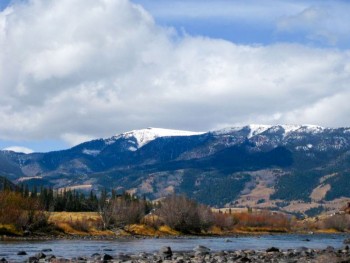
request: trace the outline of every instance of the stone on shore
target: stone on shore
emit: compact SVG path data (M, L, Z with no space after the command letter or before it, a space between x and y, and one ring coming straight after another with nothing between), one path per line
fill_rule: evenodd
M210 249L204 246L199 245L193 249L195 252L208 253L210 252Z
M162 247L159 251L159 255L164 259L171 259L173 254L171 248L167 246Z
M110 261L108 260L113 260L113 257L112 256L108 254L104 254L101 258L102 261L105 262Z
M121 253L115 257L117 258L115 259L122 261L126 261L131 259L132 258L128 255Z
M31 258L30 256L26 262L31 263L39 263L39 259L37 257L33 256L31 256Z
M38 253L33 257L35 257L40 260L41 259L42 259L46 258L46 254L42 253L44 252L40 252Z
M275 247L271 247L267 249L266 250L267 253L272 252L279 252L281 251L277 248Z

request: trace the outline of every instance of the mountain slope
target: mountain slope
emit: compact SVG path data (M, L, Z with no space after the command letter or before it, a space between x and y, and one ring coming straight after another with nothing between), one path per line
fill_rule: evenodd
M23 182L61 187L91 185L96 189L100 187L114 188L122 191L126 190L153 198L158 198L173 192L184 193L203 202L216 206L231 205L266 207L288 211L304 211L320 205L328 209L333 209L332 203L342 202L350 196L348 184L350 165L350 128L326 128L308 125L250 125L242 127L235 127L204 133L199 133L152 128L128 132L105 139L99 139L84 143L67 150L45 153L22 154L5 151L0 151L0 171L16 182Z

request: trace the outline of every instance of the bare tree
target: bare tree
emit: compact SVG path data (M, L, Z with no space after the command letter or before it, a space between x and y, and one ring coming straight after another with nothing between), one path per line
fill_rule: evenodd
M106 200L105 199L105 203L100 204L99 207L99 212L102 222L102 226L104 230L109 228L113 223L113 204L110 202Z
M112 214L113 220L115 225L120 227L129 224L133 224L140 223L143 218L145 214L145 205L144 201L139 200L135 199L129 199L121 197L120 197L113 200L111 200L112 212L113 210Z
M202 230L206 230L212 223L212 215L208 207L202 205L198 205L195 201L188 198L184 196L171 195L163 200L160 207L157 212L162 221L167 225L176 230L186 233L195 232L199 232Z
M324 228L330 229L334 229L338 231L345 231L350 229L350 216L346 214L337 214L332 216L331 216L324 220Z
M133 224L140 223L143 218L145 214L145 201L136 199L129 196L120 196L113 199L107 200L103 203L100 204L99 211L103 225L104 229L106 229L112 226L121 227L129 224Z

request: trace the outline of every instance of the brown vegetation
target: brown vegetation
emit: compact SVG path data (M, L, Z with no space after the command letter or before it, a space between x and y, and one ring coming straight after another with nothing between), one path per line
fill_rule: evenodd
M350 215L346 214L336 214L325 219L321 227L324 229L333 229L337 231L342 232L350 230Z
M288 232L291 228L291 219L286 216L286 215L278 213L273 213L269 211L260 211L262 212L248 213L241 213L234 215L237 222L236 228L241 229L248 229L257 231L261 230L265 230L267 232Z
M213 216L211 211L209 207L201 205L194 201L184 196L171 195L163 200L159 209L156 210L156 213L159 217L160 223L168 226L177 231L184 233L199 233L208 230L213 223Z
M106 229L114 227L123 227L127 225L140 223L144 217L148 209L148 204L145 200L141 200L127 194L120 196L116 197L109 200L105 200L100 206L99 213L101 217L103 224L103 228Z
M16 192L2 191L0 194L0 223L2 226L7 225L11 225L16 231L12 234L22 234L26 230L31 232L35 231L44 230L44 231L51 230L48 221L48 215L42 209L40 201L36 198L25 198L20 194ZM8 227L7 229L12 229ZM1 228L4 229L5 227Z

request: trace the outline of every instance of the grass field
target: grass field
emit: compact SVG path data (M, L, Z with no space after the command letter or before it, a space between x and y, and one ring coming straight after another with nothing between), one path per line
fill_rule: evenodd
M107 235L105 236L111 235L115 235L113 231L107 230L102 230L102 222L99 214L95 212L51 212L49 218L49 222L54 224L61 228L64 232L68 234L81 235Z
M118 229L118 233L108 230L102 230L102 222L99 214L95 212L51 212L49 218L49 222L54 224L63 230L66 234L81 235L109 236L115 236L113 235L124 236L134 235L151 236L159 236L180 235L180 233L174 230L167 226L161 226L157 229L143 224L135 224L126 226L124 230Z

